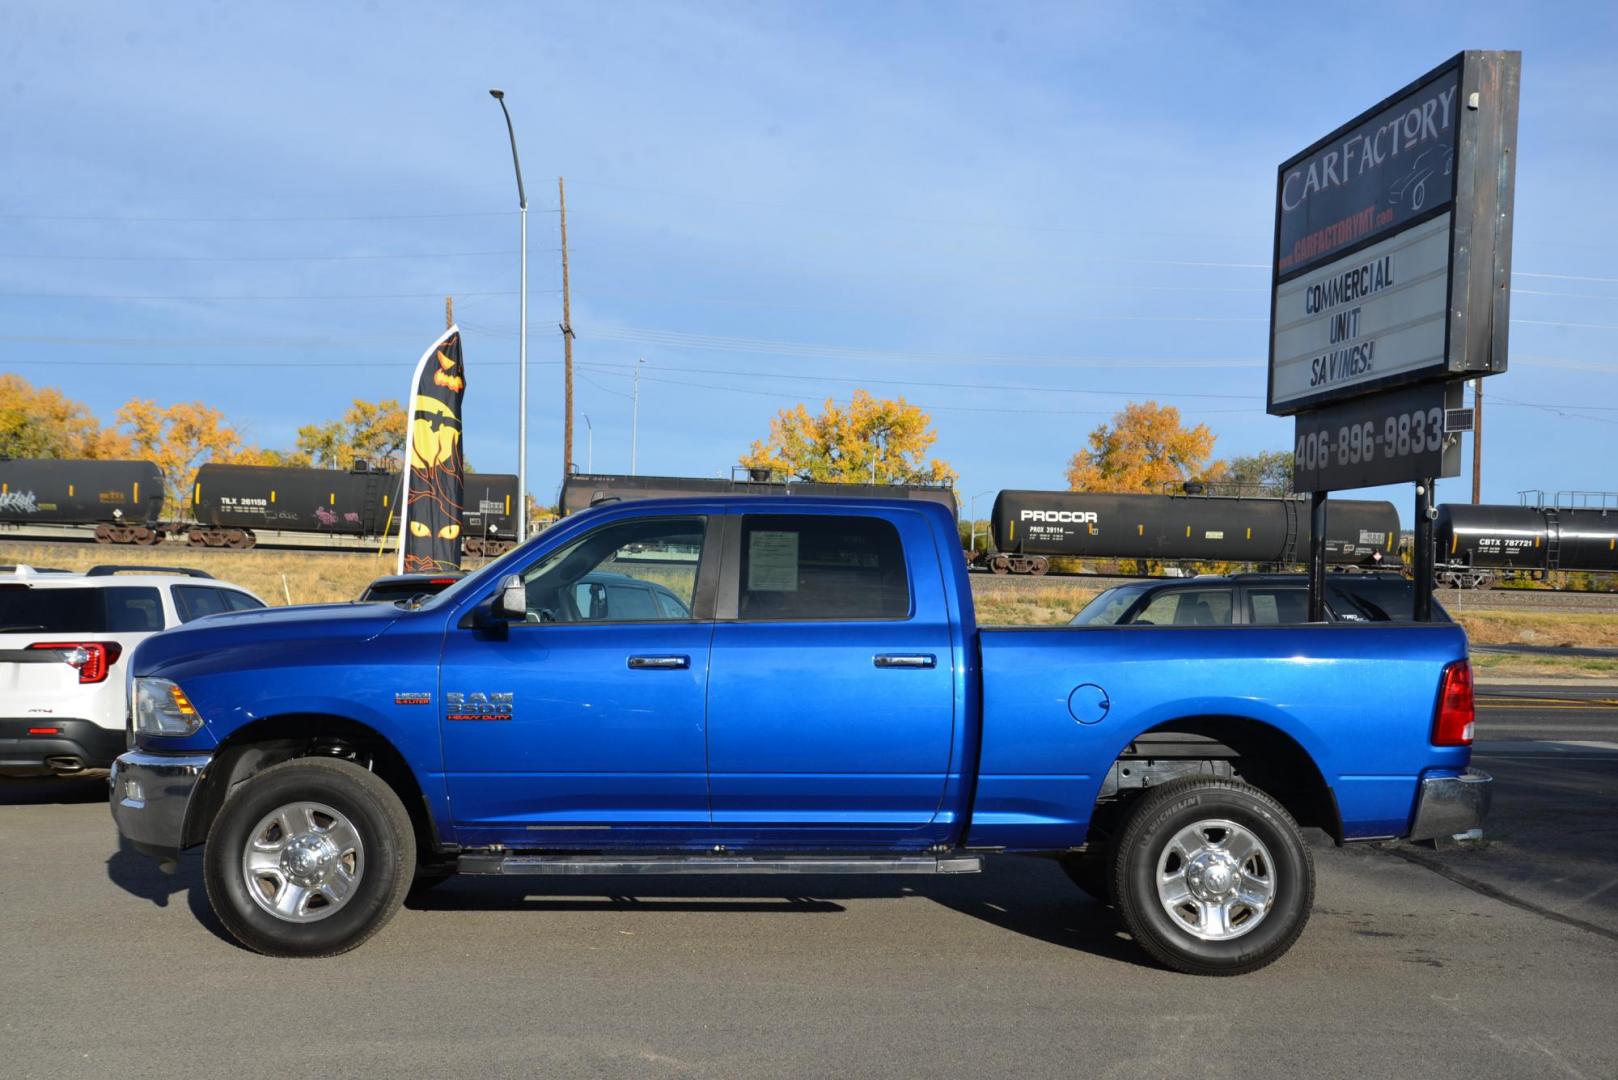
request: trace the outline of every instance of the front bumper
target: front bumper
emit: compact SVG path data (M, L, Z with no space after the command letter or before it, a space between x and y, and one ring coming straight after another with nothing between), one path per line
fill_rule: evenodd
M1491 804L1493 778L1488 774L1473 769L1456 776L1428 776L1421 781L1412 828L1408 839L1419 840L1478 837Z
M159 857L172 857L183 846L186 818L192 796L212 759L210 754L167 755L131 750L113 761L110 782L111 813L120 832L140 852Z

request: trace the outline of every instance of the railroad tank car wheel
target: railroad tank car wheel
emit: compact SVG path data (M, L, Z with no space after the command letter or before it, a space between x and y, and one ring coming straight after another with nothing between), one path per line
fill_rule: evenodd
M469 555L476 557L481 557L484 553L484 547L481 539L476 537L473 537L464 539L463 546L464 552Z
M1002 554L997 554L990 561L990 568L992 572L997 575L1004 575L1010 573L1010 561L1008 557Z
M256 534L250 530L246 530L242 533L245 539L244 549L251 549L256 547Z
M226 799L209 832L203 856L205 888L212 908L231 935L251 950L277 957L325 957L352 950L378 932L399 909L416 873L415 837L409 817L394 790L368 770L345 760L303 757L269 768L245 781Z
M1119 834L1113 862L1113 888L1118 909L1129 932L1147 953L1169 968L1189 974L1220 976L1243 974L1264 967L1284 954L1301 934L1311 911L1315 884L1312 856L1295 822L1280 804L1256 787L1237 781L1191 778L1149 790L1130 811Z
M207 540L206 536L202 530L193 528L187 531L187 543L193 547L203 547L207 546Z
M1041 556L1033 559L1030 564L1029 571L1033 576L1043 576L1048 572L1050 565L1049 560L1045 557Z
M106 523L96 524L94 532L95 541L100 544L108 544L113 543L111 528Z
M225 545L231 549L244 550L251 546L247 535L244 531L232 529L225 533Z

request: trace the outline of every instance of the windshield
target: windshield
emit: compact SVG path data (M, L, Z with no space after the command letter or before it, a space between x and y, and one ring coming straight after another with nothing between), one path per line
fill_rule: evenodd
M1114 625L1151 586L1147 584L1114 587L1104 591L1095 597L1070 621L1070 625Z

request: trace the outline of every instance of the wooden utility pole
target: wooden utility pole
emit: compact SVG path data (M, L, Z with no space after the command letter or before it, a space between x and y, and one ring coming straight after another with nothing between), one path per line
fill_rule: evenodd
M446 330L454 326L453 305L453 297L447 295L445 301L445 308Z
M1472 503L1476 505L1481 503L1481 455L1483 420L1483 380L1480 376L1474 382L1473 454Z
M562 281L562 309L563 319L560 326L564 339L564 478L572 472L573 421L573 334L570 321L570 291L564 178L558 177Z

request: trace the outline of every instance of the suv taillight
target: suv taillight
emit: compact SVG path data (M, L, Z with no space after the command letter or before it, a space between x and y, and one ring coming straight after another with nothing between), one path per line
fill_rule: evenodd
M79 684L91 684L105 681L112 666L121 654L121 645L115 642L48 642L29 645L30 649L54 650L63 653L62 660L77 670Z
M1460 660L1447 665L1442 673L1433 728L1432 743L1438 746L1470 746L1474 738L1475 711L1472 674L1468 660Z

